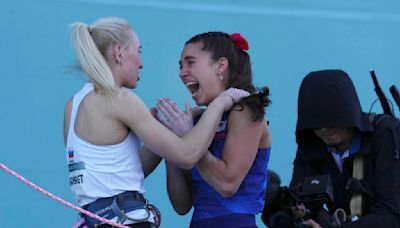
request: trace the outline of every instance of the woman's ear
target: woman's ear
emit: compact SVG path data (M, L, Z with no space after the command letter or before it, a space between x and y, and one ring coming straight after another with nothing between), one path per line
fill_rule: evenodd
M115 63L120 64L122 63L122 57L123 59L122 52L122 46L119 44L117 44L113 46L112 51L112 55Z
M225 73L228 69L229 62L226 57L221 57L217 62L217 74L220 75L225 75Z

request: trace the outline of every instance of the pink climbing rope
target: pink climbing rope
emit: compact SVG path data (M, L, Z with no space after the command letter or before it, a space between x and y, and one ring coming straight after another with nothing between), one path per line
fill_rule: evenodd
M0 168L1 168L15 177L28 185L33 188L47 196L67 206L84 214L91 217L106 223L113 226L123 228L127 228L129 227L123 225L123 224L116 223L112 221L108 220L90 212L74 205L63 199L47 191L28 180L23 177L19 174L15 172L1 163L0 164Z

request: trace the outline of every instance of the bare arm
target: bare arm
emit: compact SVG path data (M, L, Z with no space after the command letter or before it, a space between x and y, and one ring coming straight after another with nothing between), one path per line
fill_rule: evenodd
M191 184L190 171L185 171L176 167L170 163L166 161L167 177L167 189L170 201L174 209L178 214L183 215L187 214L191 210L192 206L192 199Z
M67 142L68 132L69 130L70 120L72 108L72 102L73 98L71 98L67 103L64 110L64 125L63 129L64 133L64 143L66 146Z
M179 137L165 127L152 116L140 98L128 90L124 90L117 99L115 110L118 119L120 120L138 135L138 136L151 151L182 168L190 169L204 154L213 137L218 122L221 117L223 112L231 107L233 103L233 98L227 94L218 96L208 107L197 125L187 134L182 138Z
M250 117L250 112L246 109L242 111L232 111L229 119L228 132L221 160L210 153L208 153L201 159L197 165L201 175L207 182L209 184L224 197L229 197L235 194L251 167L254 161L263 136L267 133L266 125L265 121L253 122ZM271 142L268 136L268 140L264 140L265 147L270 146Z
M153 172L156 167L158 166L162 159L161 157L155 154L145 147L142 147L140 154L140 158L144 175L146 177Z

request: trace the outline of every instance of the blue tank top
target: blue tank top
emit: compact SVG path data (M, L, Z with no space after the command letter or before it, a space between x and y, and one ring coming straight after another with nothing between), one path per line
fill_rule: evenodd
M266 191L267 175L266 176L270 152L270 147L268 148L259 148L255 159L246 177L245 177L238 190L232 197L225 198L212 188L201 176L196 167L193 168L191 172L192 176L192 184L194 211L192 220L196 220L216 217L234 213L247 214L258 214L263 208ZM221 158L227 133L227 129L229 114L229 112L226 112L221 119L212 143L209 148L209 151L216 157Z

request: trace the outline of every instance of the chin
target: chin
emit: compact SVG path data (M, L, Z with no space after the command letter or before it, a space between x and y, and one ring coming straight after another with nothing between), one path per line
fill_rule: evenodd
M324 141L326 145L333 147L340 145L340 142L337 140L322 140Z
M205 104L199 101L195 100L195 102L197 106L201 106Z
M130 88L133 89L137 87L137 81L134 81L136 82L132 82L130 85Z

